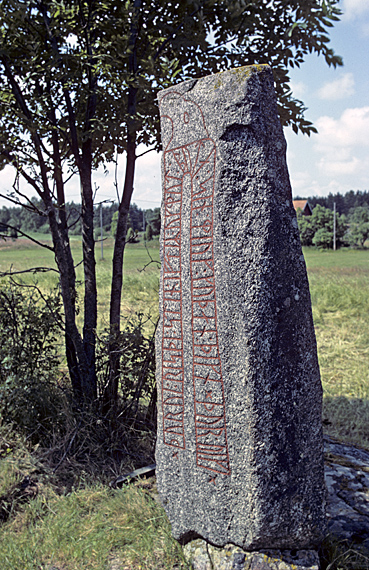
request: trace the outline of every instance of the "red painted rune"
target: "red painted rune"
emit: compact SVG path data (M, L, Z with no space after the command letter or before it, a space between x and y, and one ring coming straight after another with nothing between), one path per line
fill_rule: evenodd
M196 136L190 131L188 144L177 146L173 137L164 152L164 170L163 271L162 400L164 424L164 444L185 449L184 418L184 376L183 341L181 262L183 256L181 234L183 195L190 196L190 234L189 247L191 286L192 375L195 417L196 461L198 466L216 473L230 474L227 439L223 379L218 340L213 241L213 210L216 149L214 141L209 137L200 107L189 99L183 97L186 109L181 118L182 124L174 124L178 117L165 116L175 129L188 128L194 123L192 113L196 115Z

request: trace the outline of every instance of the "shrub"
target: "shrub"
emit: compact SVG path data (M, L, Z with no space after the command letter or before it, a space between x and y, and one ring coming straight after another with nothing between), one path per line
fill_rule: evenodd
M144 333L145 322L143 313L138 313L135 318L127 323L125 328L120 334L117 344L117 349L120 354L119 381L119 396L120 400L119 407L124 409L131 417L136 416L144 401L145 415L153 419L156 401L155 378L155 364L154 335L149 339ZM107 332L98 339L97 359L98 364L99 391L102 395L104 385L106 384L109 373L109 363L107 347L109 342L109 333Z
M319 228L321 229L317 230L312 240L312 242L315 246L319 248L324 249L332 248L333 246L333 233L328 230L324 228Z
M58 371L59 360L58 353L58 335L61 318L61 306L58 294L50 294L41 301L37 290L33 288L25 291L20 287L11 284L0 289L0 413L2 420L7 423L14 422L18 427L32 435L33 441L38 439L38 433L55 420L60 394L55 382Z
M153 233L151 224L147 224L147 226L145 232L145 237L146 241L151 241L153 238Z

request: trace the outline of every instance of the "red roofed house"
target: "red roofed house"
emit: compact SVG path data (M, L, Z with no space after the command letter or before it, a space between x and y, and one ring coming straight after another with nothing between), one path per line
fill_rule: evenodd
M311 216L312 214L312 210L307 200L294 200L293 203L294 209L295 207L296 213L300 208L302 215L307 216Z

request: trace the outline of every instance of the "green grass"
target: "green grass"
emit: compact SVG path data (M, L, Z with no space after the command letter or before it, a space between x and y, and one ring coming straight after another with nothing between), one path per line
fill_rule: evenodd
M2 570L45 570L50 568L64 570L105 570L109 569L130 570L139 570L143 568L154 570L172 569L175 565L178 570L186 567L180 545L171 537L170 526L162 507L153 499L153 493L135 484L120 490L111 490L102 484L74 491L64 496L53 495L46 500L42 495L32 501L10 521L4 524L0 538L0 557Z
M313 248L304 248L308 271L322 380L324 391L324 423L326 431L331 435L369 448L369 328L367 324L369 313L369 250L320 251ZM123 320L140 311L152 316L147 328L152 330L152 325L158 314L159 269L156 263L150 263L151 259L159 260L158 241L152 241L146 248L143 242L128 244L125 251L122 308ZM38 266L55 267L52 253L23 239L14 241L0 242L0 270L7 271L12 265L13 272ZM98 295L99 332L108 325L111 267L113 240L108 238L104 243L104 259L101 259L100 244L96 243L96 264ZM22 275L18 277L29 283L36 279L40 288L45 290L56 286L58 281L57 273L52 272L35 275ZM71 243L76 265L82 258L80 238L73 236ZM78 288L81 310L83 306L83 278L82 265L77 270L77 277L80 283ZM44 235L34 235L41 241L46 240ZM83 310L78 319L81 326Z
M308 248L304 250L308 271L318 349L318 353L324 394L324 428L327 433L344 441L357 444L369 449L369 330L368 326L369 310L369 250L347 250L323 252Z
M159 249L157 239L145 245L142 241L136 244L127 244L124 258L122 308L122 316L126 318L135 313L143 311L151 316L154 322L158 315L158 309L159 271L157 262L152 264L151 260L159 261ZM23 238L15 240L0 241L0 271L10 271L15 272L38 267L56 268L53 253ZM111 273L113 250L113 239L107 239L104 243L104 258L101 259L100 243L96 242L96 272L98 295L98 331L108 326L110 297ZM81 309L78 324L82 326L84 293L83 286L83 270L82 265L78 265L82 259L81 239L72 235L71 244L75 264L78 284L79 304ZM58 286L58 275L53 271L43 273L13 275L17 281L22 281L28 284L36 282L41 290L50 290ZM44 234L32 234L31 236L50 246L52 241L46 239Z

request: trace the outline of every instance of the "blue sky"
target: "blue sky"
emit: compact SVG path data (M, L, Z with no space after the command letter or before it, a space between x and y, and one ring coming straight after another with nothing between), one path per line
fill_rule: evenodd
M332 48L343 57L344 66L336 69L328 68L323 58L311 55L300 69L291 71L292 87L295 95L303 100L308 109L305 116L313 122L318 129L319 133L310 137L296 135L289 129L284 129L288 144L287 159L294 196L308 197L314 195L326 196L330 192L344 193L350 190L369 190L369 0L342 0L341 5L344 15L330 33Z
M369 0L341 0L340 6L344 13L341 19L330 32L331 46L344 59L344 66L336 69L327 67L324 58L310 55L300 69L291 70L292 87L295 96L302 99L307 107L306 118L312 121L320 133L309 136L293 134L292 129L285 129L285 135L288 143L287 158L294 196L308 197L314 195L326 196L330 192L343 194L350 190L369 190ZM152 152L138 159L133 200L141 209L152 208L160 205L161 195L160 156ZM98 188L96 202L108 199L117 199L114 184L114 168L112 165L107 176L101 172L96 173L94 179ZM0 193L12 188L13 172L9 167L0 174ZM79 201L79 191L77 182L70 182L67 189L67 200ZM119 164L118 176L119 188L123 185L124 159ZM6 203L0 199L0 206Z

